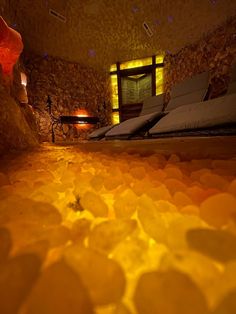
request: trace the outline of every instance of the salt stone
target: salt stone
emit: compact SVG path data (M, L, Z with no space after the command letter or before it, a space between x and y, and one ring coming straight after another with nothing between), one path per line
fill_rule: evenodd
M9 314L13 314L17 313L20 307L30 292L31 289L37 278L38 278L41 264L39 259L35 255L31 254L26 254L24 255L20 255L11 259L0 264L0 313Z
M236 198L234 198L231 194L227 193L220 193L220 194L212 196L207 199L201 204L200 209L200 216L209 224L217 228L221 227L229 222L229 221L234 213L236 213Z
M123 184L123 180L121 176L117 176L113 177L114 176L109 176L104 179L104 188L109 191L112 191L116 189Z
M180 210L182 214L191 215L195 215L199 216L199 207L194 205L189 205L182 207Z
M65 244L70 238L70 233L69 229L63 226L56 226L50 227L35 223L20 222L12 224L14 223L8 225L9 230L10 230L13 242L13 248L18 249L23 247L27 245L33 244L35 242L43 240L47 240L50 247L51 248Z
M90 249L86 249L82 247L77 246L73 246L66 249L64 255L67 262L80 276L89 293L92 300L94 304L99 305L104 305L117 302L121 299L124 293L126 282L124 274L120 266L114 261L108 258L104 255L99 253L94 250Z
M90 184L94 190L98 192L99 191L102 189L104 180L104 176L102 175L97 175L93 177L92 177L90 181Z
M117 218L130 218L136 210L138 198L136 194L130 189L126 189L121 195L117 197L114 203L114 207L115 213Z
M225 190L227 188L228 184L228 183L225 179L218 175L211 173L206 173L200 176L200 181L203 185L207 187L214 188L222 190Z
M115 310L113 314L131 314L130 310L123 304L121 303L118 305L117 305Z
M187 231L202 226L202 222L201 221L198 217L194 216L180 216L170 221L168 231L166 237L167 235L167 244L169 248L174 249L183 249L187 248L186 235Z
M173 163L171 164L175 163L179 163L180 161L180 157L179 156L175 154L171 154L171 155L168 160L168 163Z
M141 238L131 236L131 237L119 243L112 252L112 258L119 263L126 273L128 278L133 276L136 277L139 273L147 268L150 264L150 257L148 256L149 250L148 243Z
M165 272L152 272L143 274L140 278L138 282L134 297L134 302L138 313L141 314L160 313L171 314L205 314L209 313L205 298L199 289L188 276L175 270L170 270Z
M12 244L11 236L9 230L5 228L0 228L0 263L6 259L7 258L11 248Z
M155 188L151 188L151 189L146 191L146 194L152 198L152 199L156 201L157 200L170 200L172 199L171 195L166 187L163 184Z
M164 182L165 185L171 194L174 194L176 192L184 192L187 188L187 186L181 181L174 178L167 178L169 179L165 179Z
M16 256L22 254L33 254L39 258L42 263L45 261L50 248L49 242L46 240L38 240L40 241L30 242L32 243L22 245L22 246L12 250L11 253L12 256Z
M171 269L175 269L184 273L188 275L206 295L210 293L209 291L216 282L217 284L221 274L219 269L213 260L197 252L185 250L178 250L173 252L168 252L162 259L159 268L159 270L163 271L167 271Z
M122 241L137 228L137 224L135 220L127 219L125 220L118 219L102 222L94 227L90 233L88 239L89 247L100 250L107 253L113 250L116 245Z
M228 293L221 302L218 306L213 313L214 314L235 314L236 312L236 289L234 289L234 290Z
M145 179L143 180L135 180L132 185L132 191L138 196L140 196L146 192L146 190L149 190L154 187L152 183L151 184L150 180ZM161 183L160 184L161 186Z
M101 197L97 194L93 192L89 191L88 190L81 198L80 203L83 208L89 211L96 217L106 217L108 213L108 207Z
M168 224L161 213L157 210L156 206L155 206L150 198L146 196L145 196L140 199L138 209L138 218L141 223L144 230L147 234L158 242L162 242L160 243L166 242L167 231L168 229Z
M74 221L74 222L71 229L71 236L72 240L76 243L83 243L84 239L88 236L90 230L91 222L91 221L85 218L81 218Z
M205 192L207 191L197 185L192 185L194 186L191 186L186 189L186 193L191 199L195 204L199 204L203 202L204 200L210 196Z
M140 180L143 180L145 178L147 170L146 172L146 169L142 166L136 167L132 167L132 163L131 166L130 172L133 178Z
M223 230L219 230L203 229L199 228L194 230L189 230L186 235L187 242L191 248L200 252L203 254L221 262L227 262L236 259L236 236L227 232Z
M12 167L6 175L11 184L0 186L0 223L4 225L4 232L0 248L3 258L1 262L5 265L10 251L10 257L22 254L34 254L44 263L43 276L48 267L65 256L70 244L74 244L75 251L72 255L74 276L79 276L90 295L96 290L95 312L101 314L128 314L133 308L133 296L139 276L153 270L168 272L174 268L188 275L206 296L212 312L232 290L236 288L235 279L236 275L235 266L236 259L230 251L235 251L235 244L225 236L207 236L201 241L197 236L198 247L188 241L188 234L197 229L207 228L206 222L214 228L224 228L224 233L236 236L236 211L228 212L229 194L231 198L236 195L235 160L200 160L184 161L173 155L168 160L162 155L153 152L149 154L142 153L142 158L134 151L132 155L124 152L120 147L119 153L105 147L104 152L90 152L83 148L70 148L46 145L38 152L25 154L24 158L16 158L12 163ZM80 201L90 191L103 201L109 209L103 216L95 215L81 206ZM210 209L201 212L202 221L197 218L204 203L223 192L228 195L221 218L215 210L218 202ZM156 301L156 291L146 289L152 299L151 304ZM115 275L107 275L107 270L113 267L117 270ZM79 204L76 210L68 204ZM79 264L73 255L80 255ZM178 296L177 283L173 288ZM55 302L63 303L54 295ZM84 279L90 278L86 287ZM166 301L165 297L163 303L171 303L171 299ZM126 290L124 295L125 280L127 280ZM129 305L129 309L124 306L121 302ZM43 200L45 209L41 210ZM193 312L194 304L188 314ZM67 294L62 292L60 298ZM177 306L172 308L174 314ZM95 199L93 206L98 205ZM9 231L11 244L8 241ZM35 304L41 304L39 299ZM70 286L67 290L71 292Z
M183 176L182 172L178 167L171 165L164 167L164 171L167 175L167 177L172 178L174 178L178 180L180 180L184 177Z
M40 202L36 202L32 200L28 199L24 199L19 197L11 197L0 202L0 223L14 222L19 221L23 221L40 223L46 225L50 225L59 224L61 221L61 216L55 207L50 204Z
M90 314L94 313L92 304L87 292L78 274L71 269L64 261L59 261L46 269L42 274L33 289L27 303L27 309L26 314L50 314L54 313L61 314L74 314L83 313Z
M176 206L179 207L183 207L189 205L193 204L192 203L192 201L185 193L181 192L176 192L173 197L173 201Z
M9 185L10 184L10 180L9 180L8 176L1 172L0 173L0 187L5 185Z
M228 192L232 194L235 198L236 196L236 179L234 180L229 184L228 188Z
M88 191L88 187L90 186L90 182L93 177L93 175L89 172L83 172L76 176L76 179L74 181L74 193L75 195L79 195L81 196Z
M173 213L177 212L177 208L173 203L166 200L159 200L155 202L156 210L159 212L168 213L166 212L170 213L173 212Z

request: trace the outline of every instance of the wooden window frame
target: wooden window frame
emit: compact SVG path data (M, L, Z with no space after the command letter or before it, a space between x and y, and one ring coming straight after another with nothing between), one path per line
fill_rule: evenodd
M162 68L164 67L164 63L156 63L156 56L152 56L152 64L144 66L126 69L121 70L120 67L121 63L117 61L116 66L117 70L115 71L110 71L110 75L117 75L118 98L118 104L119 108L115 109L112 109L112 112L119 112L119 118L121 122L121 109L123 104L122 101L122 92L121 81L122 77L124 77L141 74L145 73L147 74L151 74L152 80L152 96L156 96L156 68Z

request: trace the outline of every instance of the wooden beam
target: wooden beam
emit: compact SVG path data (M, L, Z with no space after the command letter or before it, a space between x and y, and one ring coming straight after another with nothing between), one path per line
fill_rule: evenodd
M152 56L152 96L155 96L156 94L156 66L155 68L156 60L156 56Z

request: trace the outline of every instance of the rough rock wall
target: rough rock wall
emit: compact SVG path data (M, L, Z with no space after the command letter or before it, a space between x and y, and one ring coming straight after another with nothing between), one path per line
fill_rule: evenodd
M28 124L27 119L32 125L33 121L33 115L29 107L22 108L10 94L9 92L9 88L6 88L3 83L4 81L0 70L0 155L8 152L12 150L19 150L26 149L37 146L38 142L37 137L35 133L33 128Z
M28 81L27 89L28 91L29 103L33 106L35 114L37 118L39 134L42 141L51 141L51 119L46 107L48 94L52 101L52 114L56 117L63 115L73 115L77 110L82 109L87 111L89 115L99 117L100 122L98 126L103 126L111 123L110 84L110 80L109 75L102 72L100 73L90 68L82 66L78 64L51 57L46 55L42 57L30 54L25 54L24 59ZM62 141L64 140L75 141L86 138L88 133L96 126L78 129L75 125L58 125L55 129L56 137L56 141Z
M165 59L164 75L165 81L165 90L167 94L166 100L169 100L170 94L171 86L180 81L195 74L210 70L210 83L212 86L210 97L213 98L223 94L227 89L230 73L231 65L236 62L236 17L234 17L218 28L216 30L193 45L187 46L174 55L167 55Z

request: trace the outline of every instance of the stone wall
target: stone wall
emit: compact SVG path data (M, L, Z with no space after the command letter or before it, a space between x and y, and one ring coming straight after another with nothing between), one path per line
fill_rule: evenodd
M111 91L109 74L100 73L90 68L85 67L75 63L65 61L45 55L42 57L30 54L25 54L23 60L25 66L28 79L28 83L27 87L29 102L33 107L37 118L39 134L42 141L51 141L51 123L50 116L46 108L47 99L49 95L52 101L52 112L55 117L62 115L73 115L77 110L82 109L87 111L89 115L98 117L100 121L97 127L106 125L111 123L111 108L110 99ZM59 125L55 128L56 136L56 141L75 141L86 138L88 133L96 126L90 126L90 128L83 128L79 129L73 125Z
M165 91L167 94L166 101L169 101L171 86L180 81L195 74L205 71L210 71L210 83L212 87L210 94L210 98L214 98L225 93L228 85L231 65L236 62L236 17L234 17L210 34L209 34L193 45L186 46L175 55L168 54L165 58L164 76L165 82Z
M0 155L5 154L13 150L21 150L25 149L32 148L38 145L38 141L34 126L34 117L33 113L28 105L26 103L23 108L18 101L10 94L14 92L13 85L9 86L6 86L6 81L7 80L3 79L1 69L0 72Z

